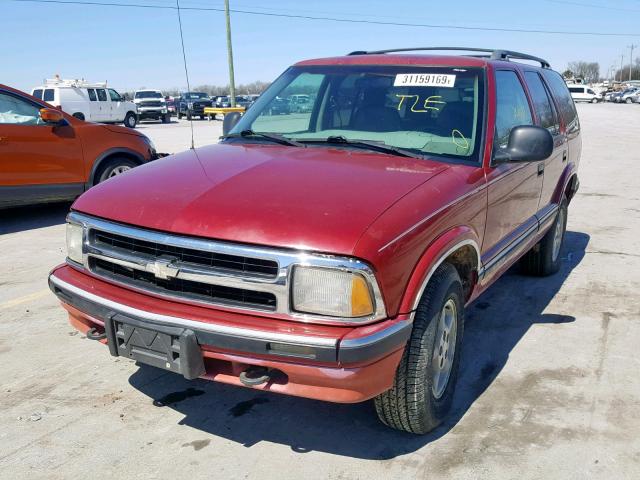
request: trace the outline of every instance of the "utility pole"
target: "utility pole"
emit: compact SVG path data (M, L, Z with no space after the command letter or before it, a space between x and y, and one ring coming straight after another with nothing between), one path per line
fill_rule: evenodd
M630 49L630 56L629 75L629 81L633 80L632 79L632 75L633 59L633 50L638 46L633 44L627 47Z
M624 54L621 55L620 78L620 82L622 82L623 68Z
M229 7L229 0L225 0L225 9L226 29L227 41L228 59L229 71L230 93L230 103L232 107L236 107L235 96L235 87L234 74L233 57L232 46L231 29Z

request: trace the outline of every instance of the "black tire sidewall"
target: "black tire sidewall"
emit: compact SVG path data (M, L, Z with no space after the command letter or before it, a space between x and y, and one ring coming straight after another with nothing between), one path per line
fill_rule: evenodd
M134 168L138 165L134 162L125 158L116 158L108 161L105 165L101 167L99 173L96 177L97 179L96 184L101 183L109 178L109 174L114 168L125 165Z
M450 269L445 277L434 286L433 291L428 293L431 300L419 306L416 315L415 321L427 323L421 337L421 355L426 355L426 364L423 372L425 403L425 414L429 420L430 428L443 421L451 406L455 389L461 353L462 341L464 329L464 306L462 286L458 274L452 266L446 265ZM445 304L449 299L453 300L456 306L456 338L453 364L445 391L439 399L434 397L432 387L432 364L433 354L437 339L436 336L441 312Z
M131 128L135 128L136 124L137 126L137 121L134 114L130 113L127 113L123 122L126 127ZM133 118L133 125L130 124L130 119Z

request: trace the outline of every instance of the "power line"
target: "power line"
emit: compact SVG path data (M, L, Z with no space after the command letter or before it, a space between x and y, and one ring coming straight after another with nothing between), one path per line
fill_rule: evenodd
M249 15L260 16L335 22L407 27L477 31L485 31L515 33L551 34L586 36L615 37L640 37L640 33L601 32L549 30L467 26L455 25L397 22L355 19L327 16L317 16L297 14L271 13L237 9L229 9L234 13ZM162 5L154 5L134 3L92 2L77 0L8 0L15 2L47 3L52 4L66 4L98 6L176 10L176 6ZM224 8L206 7L181 7L181 10L224 12Z
M568 5L573 6L581 6L583 7L600 9L616 11L636 12L640 12L640 9L633 9L600 5L591 4L587 3L565 0L544 0L551 3Z

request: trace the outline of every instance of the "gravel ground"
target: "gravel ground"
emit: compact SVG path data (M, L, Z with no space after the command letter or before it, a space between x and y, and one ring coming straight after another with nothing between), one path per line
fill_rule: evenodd
M562 272L545 279L531 279L510 272L469 309L464 344L463 365L451 420L432 434L420 437L388 430L377 422L371 403L339 405L269 394L202 381L188 382L178 376L108 356L107 348L83 338L68 325L66 315L46 286L47 271L64 259L64 218L69 205L41 206L0 213L0 478L20 479L97 477L102 478L343 478L450 478L527 479L640 478L640 385L638 347L640 336L640 191L638 177L640 105L579 105L583 131L581 190L571 205ZM186 121L167 125L144 123L140 128L166 153L189 147L190 130ZM196 146L212 142L220 135L221 122L195 121Z

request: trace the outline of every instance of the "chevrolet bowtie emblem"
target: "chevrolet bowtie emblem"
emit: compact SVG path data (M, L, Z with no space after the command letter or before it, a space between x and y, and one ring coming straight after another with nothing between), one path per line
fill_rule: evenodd
M179 272L179 268L174 265L173 262L178 259L171 257L160 257L152 262L148 262L145 267L146 271L150 272L154 274L156 278L164 280L171 278L175 278Z

